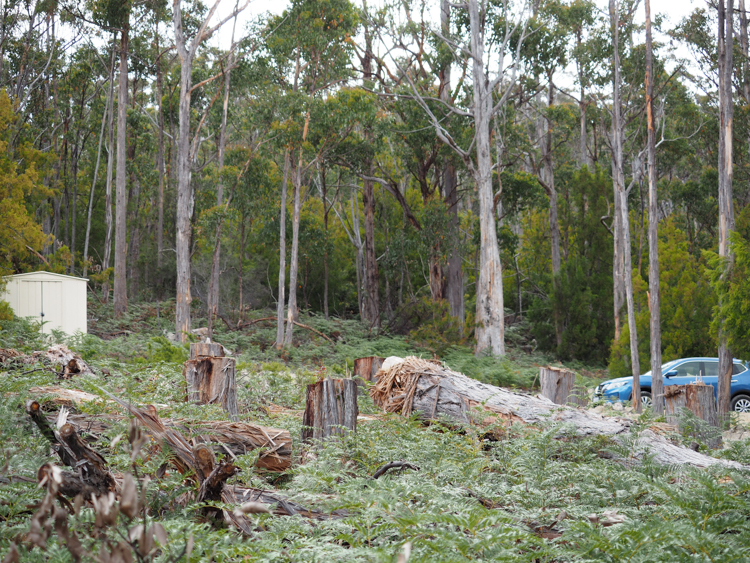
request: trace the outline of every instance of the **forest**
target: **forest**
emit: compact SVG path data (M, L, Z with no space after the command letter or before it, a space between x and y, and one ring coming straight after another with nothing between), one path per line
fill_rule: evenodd
M0 549L4 563L23 561L597 561L747 561L750 542L750 420L729 411L733 358L750 360L750 43L745 0L698 1L677 20L652 0L398 0L291 0L279 9L245 0L7 0L0 4L0 277L43 270L87 279L88 334L50 333L0 300ZM688 412L666 414L662 399L642 407L637 383L630 403L550 410L535 398L544 366L569 369L584 394L603 379L653 373L653 397L663 397L661 364L690 356L718 357L717 427ZM431 377L491 393L443 415L449 384L417 388L420 375L390 367L355 387L353 425L313 438L311 388L350 384L358 359L391 356ZM195 405L190 372L204 347L220 344L224 378L231 363L232 398Z
M0 61L3 178L0 274L44 269L89 278L91 289L120 316L134 303L175 299L175 334L183 340L199 319L239 326L253 310L277 311L277 346L291 346L300 310L327 318L359 318L374 330L409 335L440 349L470 343L478 354L503 355L506 327L524 321L537 347L561 359L607 365L614 374L638 373L651 359L651 308L661 313L655 341L663 359L714 354L720 344L739 358L746 350L742 271L749 266L731 250L730 231L738 247L747 247L750 77L745 4L729 19L712 6L699 6L675 27L667 28L658 12L644 20L641 2L613 2L604 7L588 1L480 2L461 5L406 2L374 8L341 0L294 2L281 14L239 19L246 5L226 6L220 18L217 4L105 1L88 3L10 2L3 4ZM725 272L727 256L737 275Z

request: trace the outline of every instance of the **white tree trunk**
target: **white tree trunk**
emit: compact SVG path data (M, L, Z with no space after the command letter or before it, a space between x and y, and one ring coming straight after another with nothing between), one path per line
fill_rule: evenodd
M504 311L502 287L502 272L493 206L492 175L492 163L490 133L490 125L493 101L484 67L484 46L483 35L484 23L481 19L478 0L468 0L468 6L471 30L472 68L474 84L473 97L476 149L476 162L472 170L478 193L480 229L480 254L476 306L476 354L504 355Z
M127 23L121 33L120 54L120 69L118 99L117 152L116 187L115 255L114 290L114 310L117 317L127 312L127 290L126 271L127 249L127 174L126 170L128 86L128 66L127 62L129 37Z
M300 210L301 203L300 199L301 183L301 171L302 165L300 157L295 175L294 188L293 217L292 236L293 236L290 260L289 289L286 329L284 343L287 347L292 344L294 322L298 316L297 311L297 288L298 266L299 234Z
M729 276L732 266L733 254L730 246L729 233L734 230L733 187L733 69L733 0L719 0L718 18L719 32L718 50L719 54L719 100L720 118L718 170L719 174L719 255L727 260L724 276ZM717 393L718 412L721 417L729 411L731 391L732 354L727 345L722 326L724 321L720 318L719 337L719 373Z
M285 327L284 316L285 308L286 244L286 206L288 177L290 169L290 155L288 151L284 154L284 168L281 193L280 216L280 238L278 291L277 314L277 324L276 347L281 348L284 343L284 331Z
M648 151L649 216L648 242L649 246L650 350L651 359L652 385L651 389L654 413L658 415L664 412L663 388L661 342L660 311L660 290L658 246L658 223L659 219L656 164L656 140L653 103L654 80L653 71L653 52L651 26L650 0L645 0L646 54L646 88Z
M622 105L620 90L621 80L620 73L619 36L619 8L617 0L610 0L609 5L610 15L613 32L613 111L612 134L612 170L615 195L619 204L619 248L621 271L627 305L631 358L631 366L633 377L633 393L632 398L635 410L640 411L640 389L639 380L640 370L637 340L637 334L633 294L631 252L629 217L627 201L628 195L625 183L623 158L624 126L622 115Z
M192 58L180 55L182 60L179 99L179 134L177 144L177 198L176 221L176 263L177 273L176 286L175 333L181 342L185 342L186 336L190 332L191 322L190 312L191 296L190 284L191 280L190 250L191 228L190 221L194 200L191 181L190 144L190 99Z

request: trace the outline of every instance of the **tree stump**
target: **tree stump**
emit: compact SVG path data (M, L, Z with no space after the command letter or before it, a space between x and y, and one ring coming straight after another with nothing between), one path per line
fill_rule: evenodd
M541 393L545 398L549 399L556 404L563 405L567 404L572 393L575 381L575 373L571 371L560 368L550 367L542 367L540 370L540 375Z
M223 357L200 357L202 358L186 361L184 369L184 374L187 384L187 400L202 404L220 404L235 420L238 415L236 392L235 367L235 359Z
M358 377L363 381L369 381L375 383L377 379L376 375L386 358L375 356L359 358L354 360L353 375L354 378Z
M701 382L683 385L665 387L665 403L667 418L669 422L678 424L681 432L689 434L706 443L709 447L716 448L721 444L721 434L719 430L719 419L716 404L714 387ZM700 419L708 423L709 428L697 428L688 426L688 422L680 415L683 408L687 409Z
M668 422L672 424L678 424L682 409L686 408L687 406L686 400L685 385L671 385L664 387L665 410L665 414Z
M326 379L307 386L306 399L306 406L303 417L302 440L308 442L312 439L324 439L334 435L342 435L349 431L355 432L358 414L357 395L357 382L352 379Z
M194 360L206 357L222 357L226 356L223 345L213 342L205 343L207 342L199 342L197 343L192 343L190 347L190 360Z

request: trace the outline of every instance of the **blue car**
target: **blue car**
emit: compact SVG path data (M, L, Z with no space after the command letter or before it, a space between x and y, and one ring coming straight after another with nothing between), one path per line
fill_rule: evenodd
M665 387L672 385L683 385L702 379L705 383L713 386L715 393L718 385L718 358L697 357L673 360L662 365L663 383ZM730 410L737 412L750 412L750 370L747 363L734 358L732 373ZM633 377L623 377L603 382L597 387L594 393L594 400L619 401L627 401L632 399L633 383ZM643 406L650 406L652 402L651 385L651 371L640 376L641 399Z

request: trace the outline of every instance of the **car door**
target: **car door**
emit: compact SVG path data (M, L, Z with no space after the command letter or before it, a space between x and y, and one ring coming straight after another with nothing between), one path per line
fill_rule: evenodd
M714 360L704 360L705 370L705 374L703 378L704 383L712 385L714 388L714 394L716 394L718 387L718 359Z

